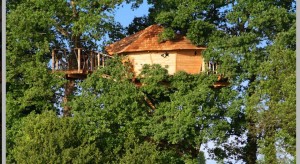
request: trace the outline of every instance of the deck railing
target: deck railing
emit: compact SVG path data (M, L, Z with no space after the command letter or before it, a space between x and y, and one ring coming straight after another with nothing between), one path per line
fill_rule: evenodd
M73 72L77 70L77 73L84 73L91 72L95 70L100 67L104 67L105 63L105 55L95 51L92 51L81 48L75 48L70 51L69 51L65 49L56 49L52 50L52 70L55 71L73 71Z
M207 63L208 70L208 74L217 74L217 72L218 64L214 62L210 61Z

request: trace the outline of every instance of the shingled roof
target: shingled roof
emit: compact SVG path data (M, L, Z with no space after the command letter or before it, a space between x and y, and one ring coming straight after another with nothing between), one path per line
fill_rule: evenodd
M175 39L170 41L167 41L159 43L158 38L159 40L159 34L163 31L163 27L159 25L151 25L145 29L134 34L124 38L110 45L105 48L109 55L124 53L127 52L155 51L180 50L188 50L205 49L205 47L198 47L192 44L190 40L188 40L185 36L179 35L177 35Z

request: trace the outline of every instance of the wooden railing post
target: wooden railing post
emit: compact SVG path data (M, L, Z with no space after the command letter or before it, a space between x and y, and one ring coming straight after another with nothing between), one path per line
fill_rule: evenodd
M68 64L67 66L68 63L67 58L66 49L64 49L64 53L62 59L62 60L64 63L63 64L63 68L64 70L68 70ZM63 61L64 58L65 61Z
M52 50L52 70L54 73L55 69L55 50Z
M105 58L103 54L102 56L102 67L106 66L105 65Z
M78 60L77 58L78 62L78 72L80 72L81 68L81 52L80 48L77 48L78 54Z
M93 53L94 54L92 50L90 53L90 59L91 67L91 71L93 71L94 65L94 59L93 55L94 57Z
M98 53L97 56L97 67L100 67L100 53Z

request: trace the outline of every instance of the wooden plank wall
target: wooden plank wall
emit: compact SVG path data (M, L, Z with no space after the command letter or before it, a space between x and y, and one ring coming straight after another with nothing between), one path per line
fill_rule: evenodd
M128 57L130 61L133 65L135 74L137 75L141 72L143 65L148 64L159 64L163 67L167 69L169 74L172 75L177 72L180 71L184 71L191 74L196 74L201 73L205 69L203 57L201 53L201 50L179 50L175 51L168 51L168 56L164 57L161 55L166 53L165 51L153 52L139 52L131 53L127 54Z
M164 57L161 55L167 52L148 52L132 53L128 54L128 55L129 60L133 63L134 69L134 73L135 71L136 75L140 74L141 71L144 64L159 64L163 67L167 69L169 74L174 74L176 70L176 52L173 51L169 52L168 51L168 56Z
M197 74L202 72L203 71L204 71L202 66L203 64L203 57L200 50L194 51L196 50L178 50L177 53L176 67L176 71L184 71L191 74ZM196 51L196 55L195 53Z

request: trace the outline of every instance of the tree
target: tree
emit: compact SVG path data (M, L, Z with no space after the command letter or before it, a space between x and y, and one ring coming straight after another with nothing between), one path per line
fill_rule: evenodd
M168 77L165 72L157 68L158 66L153 65L151 70L146 65L141 75L143 77L141 91L146 94L148 98L152 101L156 108L153 112L149 127L144 131L163 149L167 149L172 150L186 162L190 160L195 162L201 157L200 146L209 141L214 141L220 144L226 142L228 138L231 134L240 134L242 129L239 125L240 111L235 108L233 103L231 107L228 102L231 98L228 94L231 91L227 88L222 88L223 92L209 88L213 83L215 76L207 76L206 74L192 75L182 72L176 73L173 77ZM215 155L221 158L225 156L223 151L215 151L220 149L212 149L212 155Z
M206 1L181 1L169 0L155 1L149 0L148 3L153 5L153 7L149 9L149 19L153 20L157 23L161 24L166 27L165 33L169 34L166 36L173 36L169 33L174 33L178 31L182 34L190 37L191 41L197 45L207 45L208 39L212 32L217 28L224 28L226 10L222 11L228 4L227 2L223 1L212 1L214 2Z
M101 163L102 157L93 140L92 141L93 136L91 132L84 128L88 122L86 122L80 118L76 117L67 117L61 118L57 117L56 113L52 111L46 111L41 114L32 113L21 120L20 129L16 135L16 144L12 151L13 160L10 162L25 163Z
M16 130L17 132L19 127L21 118L25 117L32 112L39 114L45 111L50 110L59 111L63 94L63 86L67 81L62 78L64 74L52 74L48 65L51 57L51 50L57 48L67 48L81 47L93 50L101 49L96 44L110 29L109 25L112 23L112 18L111 13L117 5L121 4L124 0L114 1L67 1L61 0L53 1L37 0L27 1L19 0L17 1L8 1L7 4L7 95L7 131L8 157L10 158L11 150L15 143ZM126 0L127 4L132 1Z
M237 81L248 81L244 91L246 100L243 104L245 105L245 113L247 132L247 142L245 149L244 160L248 163L254 163L256 160L256 155L260 147L258 144L257 140L261 139L265 141L269 141L269 137L261 137L261 135L265 136L258 127L259 122L266 119L262 117L259 117L261 108L262 109L266 110L272 106L263 103L268 100L268 96L263 96L258 99L255 95L260 93L261 87L258 85L266 75L261 76L260 72L264 72L268 70L264 62L278 64L268 58L273 55L274 51L269 51L269 47L273 46L275 39L279 33L287 31L294 23L294 15L292 2L287 6L280 4L269 2L254 3L245 1L246 2L235 5L232 12L228 14L228 19L238 25L239 27L238 33L230 37L226 37L226 42L223 41L222 47L224 47L224 51L219 51L219 54L222 54L223 63L230 58L231 65L234 63L239 67L235 73L238 76ZM274 147L263 153L268 158L274 158L266 163L277 161L276 156L277 153ZM269 124L273 127L277 124L270 119L267 119ZM231 54L237 54L232 56L238 59L233 63L232 61ZM271 134L278 131L274 129L269 129ZM230 66L225 63L225 69L230 70ZM212 48L221 49L221 46L211 46ZM270 79L270 83L284 82L275 81ZM289 83L290 88L294 86L294 83ZM271 86L266 91L266 93L270 92ZM262 41L266 42L266 46L262 45ZM253 103L252 99L260 100ZM293 112L287 117L293 117ZM293 100L289 99L291 104L293 104ZM273 140L273 144L276 144L275 140ZM217 56L216 52L213 57ZM279 95L278 91L275 95ZM259 104L260 108L256 108ZM239 19L239 22L234 21Z
M218 72L230 80L230 86L220 89L210 87L218 76L210 74L190 75L180 71L171 77L160 65L144 66L141 75L133 80L140 81L143 85L135 87L129 67L123 65L120 58L111 59L104 68L98 70L83 81L77 80L75 90L66 105L72 109L69 117L58 118L53 112L58 110L63 96L63 84L67 81L62 78L62 74L53 74L49 72L50 49L79 47L91 49L101 49L97 42L106 34L118 40L122 34L111 30L115 29L124 30L118 24L112 21L110 12L124 1L43 1L37 0L27 1L8 1L7 26L8 45L7 50L7 96L8 162L87 162L100 163L113 162L118 163L135 162L164 163L168 161L175 163L189 163L204 162L200 146L210 141L215 142L215 147L209 150L210 155L221 161L227 158L241 159L248 163L257 163L257 153L264 155L263 163L275 163L279 161L277 154L289 154L295 156L295 1L251 1L245 0L237 2L217 1L212 2L167 0L157 1L148 0L148 3L153 4L149 17L141 20L136 19L137 28L132 31L144 28L146 24L154 20L167 28L161 36L162 40L172 39L176 31L187 36L195 45L204 45L208 47L203 55L206 60L219 63ZM228 140L233 136L241 143L229 144ZM53 158L46 158L44 151L53 154ZM125 0L137 6L141 1ZM26 159L25 155L31 155L33 159ZM40 144L47 146L44 150ZM247 135L246 140L241 137Z
M264 105L259 107L273 113L273 110L267 110L267 109L284 100L284 104L289 104L293 107L295 97L288 95L282 97L283 100L270 100L275 102L269 104L269 92L274 89L278 84L277 90L282 85L288 86L288 88L294 88L293 79L288 76L293 76L294 72L285 74L291 82L287 82L282 80L273 80L269 74L262 75L261 72L271 71L265 67L266 63L274 63L272 66L276 65L273 59L270 58L276 51L269 49L276 49L275 42L286 32L295 25L295 1L282 1L278 2L264 1L217 1L211 2L163 0L164 1L147 1L154 6L150 10L149 17L154 18L156 22L169 28L165 29L164 39L172 39L173 33L179 30L182 34L186 34L191 41L198 45L207 45L208 49L205 51L204 56L207 60L213 60L222 65L217 72L229 77L233 92L239 91L235 98L227 101L229 103L236 104L243 115L239 121L246 129L247 139L241 158L247 163L255 163L258 151L261 147L258 141L275 144L279 141L269 140L267 136L257 128L262 120L260 110L256 107L262 104ZM276 83L276 85L268 85L265 91L263 98L258 99L257 95L261 89L260 83L263 78L267 78L270 84ZM272 148L267 151L263 151L267 158L272 158L276 156L276 150ZM295 111L292 107L290 113L289 118L294 118ZM276 131L280 127L271 129L270 135L273 136ZM290 55L286 60L290 61L294 59ZM274 123L267 119L269 124L274 125ZM288 43L292 46L292 42L285 42L284 45ZM277 91L273 97L279 96ZM290 30L290 36L295 36ZM291 66L289 70L291 71L295 68ZM287 147L294 147L293 143ZM294 48L288 50L294 52ZM289 65L295 65L292 61ZM275 118L276 122L281 119ZM228 95L233 95L229 91ZM254 104L253 98L256 100Z
M153 24L154 22L154 21L150 19L152 18L145 16L141 16L143 17L135 17L132 22L133 23L130 23L126 29L127 30L127 34L130 35L131 35L144 29Z
M222 143L230 136L225 133L230 130L235 133L239 133L238 121L229 122L225 117L238 118L239 111L234 108L225 112L222 102L227 102L228 97L222 96L219 97L219 91L215 91L209 88L213 81L213 77L209 78L205 75L190 75L182 72L170 78L166 70L157 65L150 66L145 65L140 76L135 80L140 80L143 85L140 87L135 86L131 81L132 76L129 71L130 67L124 67L118 58L110 60L107 66L95 72L80 84L82 92L69 103L76 117L79 115L90 121L90 125L96 137L97 146L107 161L117 161L121 162L128 159L131 155L130 161L142 160L138 157L144 153L154 153L151 158L145 157L145 160L163 161L186 162L195 162L204 158L199 149L201 144L208 140L213 140ZM221 155L223 152L216 152L215 155ZM150 150L145 152L144 147ZM149 104L149 100L154 107ZM231 127L235 127L234 131Z
M295 121L296 117L295 114L296 102L295 98L296 94L295 82L296 84L295 63L296 59L295 50L295 24L290 29L284 32L278 33L274 41L274 44L269 47L267 51L269 52L268 60L262 63L260 67L261 74L260 75L261 80L259 81L258 86L260 88L260 92L256 92L250 100L253 104L258 104L255 108L259 111L257 121L259 128L259 133L262 135L259 143L261 148L261 153L265 155L264 160L265 163L275 163L281 160L285 161L296 160L287 158L287 155L291 155L295 158L295 148L296 128ZM280 159L278 159L277 154L280 154Z

